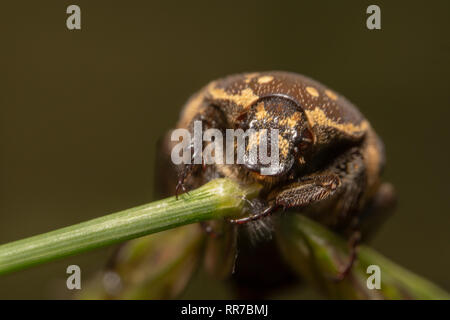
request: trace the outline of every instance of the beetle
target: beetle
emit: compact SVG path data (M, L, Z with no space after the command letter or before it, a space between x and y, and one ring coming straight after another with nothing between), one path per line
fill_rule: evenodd
M284 210L300 212L347 237L352 251L349 263L342 268L341 279L348 273L356 256L356 246L359 241L363 227L390 211L394 203L394 190L389 183L382 182L381 176L385 163L385 153L383 143L369 122L349 100L319 82L299 74L280 71L233 74L211 82L190 98L184 107L176 127L194 131L194 121L201 121L204 129L213 128L223 131L232 128L279 129L279 162L273 175L260 175L261 163L223 164L202 165L198 164L183 164L169 170L159 170L166 175L158 181L172 192L179 193L199 186L214 178L225 177L237 180L241 183L260 183L262 187L259 197L251 202L246 215L224 222L231 226L253 223ZM174 144L166 138L162 145L163 154L169 154ZM172 166L166 156L162 162L166 166ZM168 172L173 172L169 179Z

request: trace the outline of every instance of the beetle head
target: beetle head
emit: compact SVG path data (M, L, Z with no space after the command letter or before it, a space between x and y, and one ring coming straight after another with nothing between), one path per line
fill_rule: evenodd
M313 142L313 134L304 112L297 101L287 96L283 95L269 95L260 98L245 112L241 114L238 118L239 127L245 130L252 129L256 131L256 139L249 139L247 149L250 150L253 144L258 144L259 148L267 146L267 154L269 158L272 157L273 138L277 136L278 148L278 160L276 164L270 163L264 163L260 157L261 153L258 153L258 157L256 162L252 161L247 157L244 162L243 166L252 171L261 171L261 169L270 167L270 175L280 176L289 173L293 167L295 163L302 165L305 163L305 157ZM260 137L265 128L267 131L267 144L262 146ZM278 136L272 134L273 128L278 130Z

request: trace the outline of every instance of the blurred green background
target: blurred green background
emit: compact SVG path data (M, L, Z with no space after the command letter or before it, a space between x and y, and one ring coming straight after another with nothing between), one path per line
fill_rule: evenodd
M351 99L370 120L386 144L388 159L385 178L396 186L399 196L399 207L373 241L373 247L396 262L450 290L450 237L449 152L450 126L449 1L295 1L289 2L238 1L83 1L42 0L38 1L6 1L2 2L1 53L1 72L6 78L0 90L0 244L72 224L144 203L152 200L155 141L176 122L181 107L189 96L212 79L237 72L271 70L286 70L305 74L322 82ZM0 277L0 298L68 298L71 293L65 288L66 268L69 264L79 264L84 281L103 266L113 248L107 248ZM227 298L227 288L200 273L184 297L195 298ZM80 5L82 14L82 31L69 31L66 27L66 7L71 4ZM371 31L366 28L366 7L377 3L381 8L382 30ZM308 294L293 292L285 297L313 297Z

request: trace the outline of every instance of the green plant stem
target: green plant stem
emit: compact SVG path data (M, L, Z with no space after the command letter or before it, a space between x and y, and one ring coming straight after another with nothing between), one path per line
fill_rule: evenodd
M184 225L202 221L240 215L246 198L251 199L259 193L260 185L242 186L228 179L216 179L195 190L183 195L177 200L173 197L151 203L43 234L6 244L0 246L0 274L3 274L67 256ZM384 299L449 299L448 293L426 280L395 264L366 246L360 246L359 258L351 273L345 280L337 282L332 279L339 271L348 259L348 249L344 240L317 223L301 215L291 214L282 218L277 238L284 256L294 269L328 296L335 298ZM180 262L183 268L173 269L173 276L160 280L158 271L148 282L153 289L157 282L162 292L169 290L177 292L179 284L173 278L192 264L197 256L189 248L186 256L191 258L186 264L176 253L166 261L161 261L162 270L169 270ZM368 290L366 283L368 276L366 270L369 265L378 265L382 273L381 282L381 290ZM165 251L163 244L173 240L171 235L167 240L155 241L141 239L160 246ZM129 287L126 293L132 297L141 296L139 289ZM183 254L183 244L189 244L180 237L180 243L174 245ZM196 237L195 232L190 230L184 231L192 237ZM194 248L198 241L193 241ZM157 297L160 291L154 292ZM122 262L122 267L128 265Z
M350 274L342 280L338 281L334 279L350 259L347 241L310 219L299 214L294 214L283 219L280 234L278 238L283 253L286 259L301 276L323 292L327 297L337 299L450 299L450 295L444 290L427 280L398 265L365 245L359 246L358 258L353 266ZM370 290L367 283L372 272L367 272L368 266L377 266L380 271L380 288Z
M241 186L229 179L216 179L193 191L180 196L178 200L173 197L104 216L99 218L28 238L5 244L0 246L0 274L3 274L67 256L150 234L188 224L224 217L238 215L241 211L244 201L244 197L250 198L257 194L260 186Z

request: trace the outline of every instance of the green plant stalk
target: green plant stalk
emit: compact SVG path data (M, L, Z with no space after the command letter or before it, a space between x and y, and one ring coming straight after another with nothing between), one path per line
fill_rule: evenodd
M240 215L246 199L251 199L259 193L260 185L242 186L228 179L216 179L199 188L181 196L178 200L172 197L43 234L6 244L0 246L0 274L3 274L88 250L197 222ZM449 294L435 285L390 261L366 246L360 246L359 258L351 273L345 280L338 282L332 280L348 259L348 249L344 240L315 222L301 215L290 214L284 217L277 237L284 256L295 270L330 297L337 298L388 299L449 299ZM380 266L382 273L381 290L368 290L366 283L368 275L365 268L374 264ZM159 278L158 271L150 282L153 289L157 280L162 291L170 290L175 291L179 289L175 280ZM167 261L162 261L169 269L161 269L163 273L182 262L176 254ZM140 288L129 287L126 294L132 297L143 297ZM174 269L173 277L180 273Z
M231 216L239 215L246 198L251 198L258 193L260 187L256 185L242 186L228 179L216 179L195 190L180 196L178 200L174 197L169 198L115 213L50 232L9 243L0 245L0 275L67 256L131 239L192 223Z
M450 295L442 289L429 281L396 264L367 246L362 244L359 248L358 259L352 268L351 273L343 280L339 281L333 280L348 262L350 258L346 240L306 217L299 214L293 214L283 219L278 239L284 256L291 265L300 275L318 288L329 298L346 299L450 299ZM380 268L381 285L379 289L369 289L367 283L371 273L367 273L367 268L373 264Z

